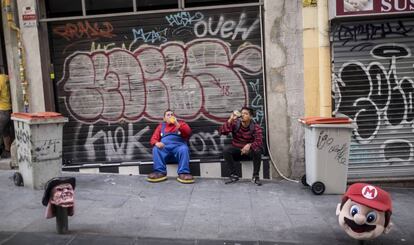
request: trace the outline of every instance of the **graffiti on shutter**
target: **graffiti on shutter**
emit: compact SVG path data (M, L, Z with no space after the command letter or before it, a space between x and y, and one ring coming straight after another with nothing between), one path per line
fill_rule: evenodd
M337 115L344 115L353 119L358 128L354 130L350 156L350 164L356 166L360 164L375 164L379 166L402 165L413 165L414 149L414 134L413 130L414 122L414 59L413 55L414 45L414 19L407 18L375 20L334 23L333 28L333 54L334 66L332 90L335 107L333 113Z
M227 10L228 12L213 10L121 17L104 20L89 20L57 22L50 25L54 64L56 75L56 92L58 99L59 110L71 119L64 129L64 160L66 164L84 162L107 162L151 159L152 150L149 141L153 131L163 117L164 111L168 108L173 110L179 119L186 120L194 131L189 143L192 157L203 158L216 158L221 152L224 145L229 143L229 138L219 135L217 129L228 118L230 112L243 106L249 106L257 110L256 121L264 127L262 52L261 48L259 15L257 7Z

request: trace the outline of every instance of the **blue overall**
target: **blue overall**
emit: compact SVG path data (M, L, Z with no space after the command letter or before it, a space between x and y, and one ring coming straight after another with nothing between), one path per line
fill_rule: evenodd
M166 166L166 162L178 162L178 167L177 174L185 174L190 173L189 164L189 160L190 158L189 153L189 149L186 141L181 137L180 132L175 132L165 133L165 129L166 123L163 121L161 131L161 141L165 146L161 149L155 146L153 148L154 171L166 174L167 173Z

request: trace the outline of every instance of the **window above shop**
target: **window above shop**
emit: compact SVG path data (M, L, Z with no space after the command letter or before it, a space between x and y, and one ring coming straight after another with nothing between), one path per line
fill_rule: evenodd
M156 1L152 0L134 0L136 1L137 11L155 10L166 9L175 9L179 8L179 1L175 0L160 0Z
M117 1L111 0L85 0L85 4L86 14L89 15L104 14L111 13L130 12L134 12L133 3L131 0L115 0Z
M257 2L259 2L259 0L185 0L185 6L186 8L195 7L207 6L218 5L238 4Z
M74 16L81 16L82 14L82 4L81 0L46 0L45 2L46 16L49 18L65 17Z
M44 0L46 14L46 18L61 18L68 17L100 15L105 14L132 13L148 11L167 10L171 9L172 10L211 6L240 4L253 3L258 3L262 4L263 0ZM39 4L44 1L39 0L38 0Z

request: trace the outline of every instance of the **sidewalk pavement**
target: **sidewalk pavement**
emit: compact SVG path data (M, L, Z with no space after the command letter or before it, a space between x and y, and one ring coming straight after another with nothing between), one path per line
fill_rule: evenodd
M335 212L336 206L342 195L325 195L317 196L301 184L281 180L265 181L263 186L257 186L249 181L243 181L225 186L224 179L207 179L197 178L195 184L182 184L170 177L165 183L147 183L144 176L131 176L107 174L92 174L64 173L65 176L75 176L77 181L75 192L75 215L69 218L69 235L57 235L55 219L44 219L45 208L41 203L43 192L13 185L12 176L15 171L9 170L0 170L0 244L181 244L358 244L356 240L351 239L339 226ZM384 187L393 197L393 214L390 220L395 224L391 232L365 244L414 244L414 188Z

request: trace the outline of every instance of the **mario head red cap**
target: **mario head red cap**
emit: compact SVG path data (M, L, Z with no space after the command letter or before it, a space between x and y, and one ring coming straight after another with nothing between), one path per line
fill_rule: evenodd
M350 186L344 195L343 199L348 198L355 202L359 203L374 209L385 212L388 211L392 212L392 202L391 197L389 193L378 187L369 184L363 183L355 183Z

